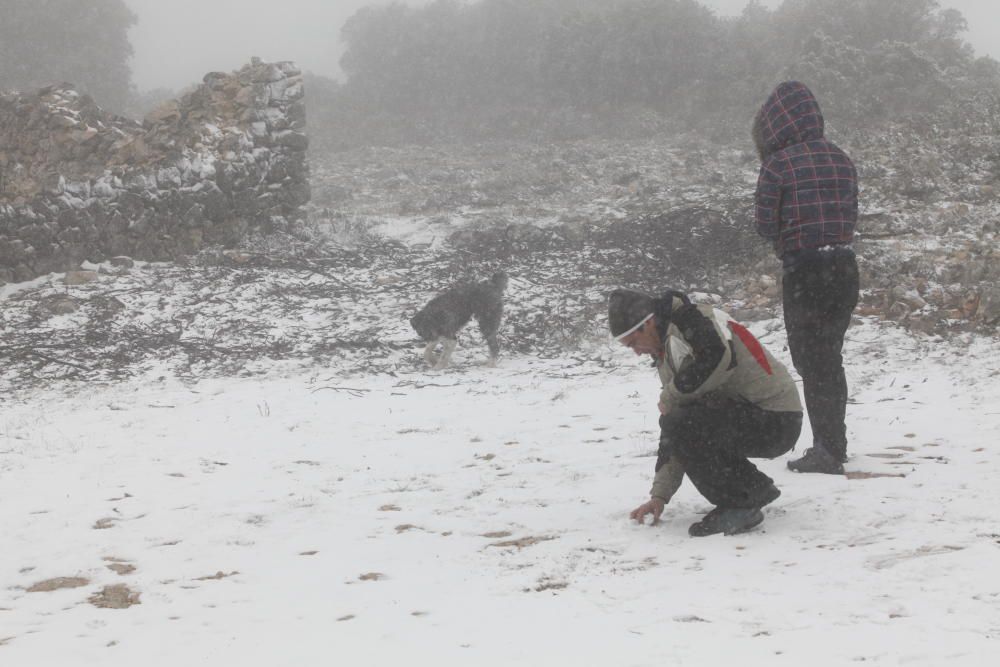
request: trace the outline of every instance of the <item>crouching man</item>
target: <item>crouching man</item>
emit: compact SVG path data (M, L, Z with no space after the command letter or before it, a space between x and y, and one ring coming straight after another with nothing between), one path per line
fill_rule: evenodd
M762 508L780 495L771 478L759 470L747 457L773 458L788 452L798 440L802 424L802 407L795 384L785 367L775 359L746 328L731 319L727 314L708 305L694 305L680 292L669 292L659 298L631 290L617 289L609 296L609 327L614 338L640 355L651 355L658 369L663 387L659 402L661 435L650 499L631 512L631 518L641 523L649 513L655 525L686 474L697 489L715 508L689 528L690 535L735 534L749 530L763 521Z

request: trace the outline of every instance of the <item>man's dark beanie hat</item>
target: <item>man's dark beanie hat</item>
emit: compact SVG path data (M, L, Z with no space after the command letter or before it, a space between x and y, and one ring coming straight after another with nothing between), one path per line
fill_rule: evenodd
M619 339L634 330L654 313L655 299L650 295L632 290L620 288L610 292L608 303L608 321L611 334L614 338Z

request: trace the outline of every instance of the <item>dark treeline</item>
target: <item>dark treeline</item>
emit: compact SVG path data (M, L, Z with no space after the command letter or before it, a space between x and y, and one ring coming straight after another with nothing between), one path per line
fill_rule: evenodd
M55 83L68 82L75 84L81 91L90 94L103 107L120 112L127 108L134 93L129 62L134 51L128 39L128 31L137 18L122 0L0 0L0 90L11 89L26 91Z
M1000 92L1000 67L994 59L977 58L963 38L967 25L959 11L941 9L936 0L787 0L773 12L752 1L738 18L721 18L694 0L438 0L420 9L396 4L359 10L342 28L344 84L314 77L309 93L313 130L342 146L365 141L410 141L520 135L575 136L601 131L640 132L668 127L745 133L749 116L774 84L789 77L806 81L820 97L828 113L843 121L867 123L949 113L959 101L979 100L979 109L995 104Z
M959 11L942 9L936 0L787 0L773 11L751 1L739 18L721 18L694 0L437 0L419 9L394 3L361 9L342 26L344 83L313 75L307 83L310 132L317 147L347 147L360 144L463 140L496 137L569 138L598 133L640 135L661 130L697 129L712 136L745 135L749 117L775 82L792 77L807 82L819 96L829 117L846 126L873 127L884 121L967 122L970 117L1000 118L1000 63L976 56L963 38L967 24ZM105 108L140 117L172 91L137 91L131 83L129 29L137 19L122 0L1 0L0 10L0 89L28 90L59 81L71 81Z

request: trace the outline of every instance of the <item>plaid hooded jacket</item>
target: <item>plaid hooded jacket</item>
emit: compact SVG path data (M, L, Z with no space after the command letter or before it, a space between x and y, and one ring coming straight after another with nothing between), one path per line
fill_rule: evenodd
M754 121L753 136L762 160L755 198L755 219L758 233L772 242L779 257L784 257L786 265L795 251L852 243L858 212L858 191L857 174L853 163L839 147L824 138L824 120L816 98L804 84L794 81L779 84L761 108Z

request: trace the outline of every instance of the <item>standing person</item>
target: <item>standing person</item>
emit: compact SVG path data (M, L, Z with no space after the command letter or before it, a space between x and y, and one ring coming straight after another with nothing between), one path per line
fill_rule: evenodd
M791 81L779 84L755 116L752 134L762 161L755 198L756 230L772 243L783 265L783 307L789 347L793 364L803 380L805 401L813 432L813 444L802 457L787 464L796 472L843 474L847 445L845 418L848 392L842 357L843 342L859 293L858 267L852 244L858 213L858 183L855 167L845 152L824 137L824 120L815 96L803 83Z
M688 529L692 537L747 531L763 521L762 507L774 501L780 494L772 479L758 469L747 457L773 458L788 452L799 438L802 421L802 408L796 387L788 371L747 330L723 312L706 305L694 305L680 292L669 292L659 299L633 290L617 289L609 295L609 327L613 337L638 355L651 354L658 369L663 387L659 402L661 435L650 499L631 512L630 517L640 522L650 513L655 524L686 474L701 494L716 507Z

